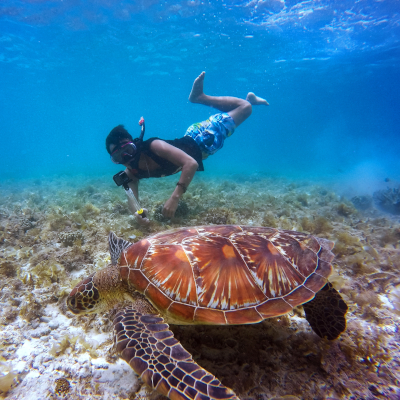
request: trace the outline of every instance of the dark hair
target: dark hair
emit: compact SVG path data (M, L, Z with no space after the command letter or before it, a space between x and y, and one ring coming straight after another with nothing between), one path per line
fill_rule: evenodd
M112 153L111 152L109 148L111 144L118 145L122 139L126 139L133 140L132 136L130 135L123 125L119 125L114 128L111 131L108 135L106 139L106 149L110 155Z

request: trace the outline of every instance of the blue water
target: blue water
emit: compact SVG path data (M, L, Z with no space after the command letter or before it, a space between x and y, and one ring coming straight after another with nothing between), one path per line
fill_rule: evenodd
M352 180L359 185L368 180L400 179L400 78L400 7L397 1L295 1L195 1L114 1L109 0L19 1L3 0L0 5L0 124L1 146L0 171L1 179L21 179L59 175L112 175L121 168L111 163L105 149L105 137L114 126L122 123L135 136L141 132L137 122L142 115L146 118L146 137L157 136L168 139L182 136L189 125L207 118L214 110L187 102L193 80L202 70L206 71L205 90L207 94L245 97L250 90L270 101L270 107L254 107L253 114L226 142L223 149L205 162L206 175L242 172L326 180Z

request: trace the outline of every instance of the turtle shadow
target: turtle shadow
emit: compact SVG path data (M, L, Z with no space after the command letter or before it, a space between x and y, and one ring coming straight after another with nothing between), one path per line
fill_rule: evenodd
M268 398L278 393L282 394L284 385L291 394L302 394L300 381L293 376L298 372L299 364L311 376L319 370L320 360L318 353L318 344L322 340L314 334L300 331L292 324L287 316L277 318L270 319L257 324L233 326L169 326L175 336L192 355L197 363L220 379L223 384L231 388L242 397L259 399L264 397ZM292 376L293 385L286 382L288 374Z

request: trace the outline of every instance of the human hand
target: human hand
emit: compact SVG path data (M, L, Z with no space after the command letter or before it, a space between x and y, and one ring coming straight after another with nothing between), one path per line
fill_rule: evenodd
M147 216L148 216L148 210L144 208L142 209L144 213L139 214L137 211L133 214L135 218L136 221L141 225L147 225L151 222L150 221Z
M174 217L176 211L178 206L179 198L171 197L165 202L162 213L164 217L168 218L170 219Z

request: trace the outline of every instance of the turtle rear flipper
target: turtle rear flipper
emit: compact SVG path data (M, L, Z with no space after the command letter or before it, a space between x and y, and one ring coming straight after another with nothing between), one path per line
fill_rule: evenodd
M304 304L303 305L307 320L316 334L322 338L326 337L330 340L336 339L346 328L346 320L345 315L348 308L339 293L333 288L332 284L328 282L315 296L312 300Z
M117 353L127 362L146 384L160 393L174 400L189 400L230 399L239 400L233 391L223 385L212 375L195 363L190 355L173 336L168 326L159 314L143 314L137 311L132 307L127 307L116 315L114 322L114 331Z

